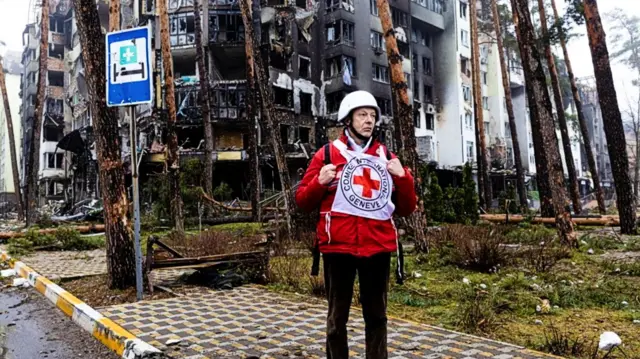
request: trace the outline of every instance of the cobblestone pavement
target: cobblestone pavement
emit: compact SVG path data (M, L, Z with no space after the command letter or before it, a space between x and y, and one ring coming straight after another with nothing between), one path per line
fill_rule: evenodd
M106 254L104 249L98 249L89 251L39 251L27 256L21 258L22 261L42 275L51 280L77 278L107 273Z
M324 358L326 306L320 302L294 301L258 286L246 286L227 291L202 290L184 297L101 308L101 312L143 340L177 358L200 359L227 357L238 358L259 357L280 358L295 357ZM435 327L394 319L390 319L388 339L390 359L446 358L477 359L483 358L512 359L555 358L550 356L507 344L449 331ZM349 326L351 358L364 358L364 323L359 311L353 309ZM168 345L168 340L179 340L178 344Z

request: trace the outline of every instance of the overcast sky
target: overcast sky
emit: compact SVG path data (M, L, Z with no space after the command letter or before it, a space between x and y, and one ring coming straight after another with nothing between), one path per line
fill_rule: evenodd
M22 43L21 34L28 21L33 21L33 16L30 12L33 3L41 0L0 0L0 40L5 41L10 49L17 50L22 50ZM591 56L586 35L571 41L568 48L576 76L580 77L593 75ZM612 66L618 96L622 111L626 110L628 106L627 98L637 99L637 94L631 84L631 80L639 76L618 62L614 62ZM598 5L610 40L610 27L604 14L616 8L622 8L627 14L640 16L640 0L599 0ZM576 32L586 34L585 26L576 27ZM564 0L557 0L558 5L564 4ZM556 49L557 54L562 56L560 49ZM613 49L610 44L610 52Z

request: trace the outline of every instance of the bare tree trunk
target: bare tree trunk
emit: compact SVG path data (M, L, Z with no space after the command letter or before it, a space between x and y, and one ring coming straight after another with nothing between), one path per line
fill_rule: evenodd
M638 201L639 190L640 184L640 128L638 128L640 122L640 118L636 118L634 122L635 122L634 126L635 148L635 152L634 175L634 198ZM640 112L640 106L638 111Z
M205 43L203 42L201 18L200 13L201 9L200 0L194 0L194 18L196 45L196 60L199 74L200 94L202 117L204 127L205 141L205 160L204 189L206 194L212 197L213 191L213 132L210 114L210 103L209 90L210 86L209 81L208 70L205 64L204 55ZM207 202L207 212L211 214L211 205Z
M574 213L578 214L582 212L582 206L580 198L577 175L571 145L565 113L561 90L557 70L551 48L544 4L544 0L538 0L539 15L541 24L542 35L544 43L545 53L549 70L551 81L558 122L561 134L562 141L569 181L570 196L573 204Z
M376 0L383 29L391 78L391 86L394 103L394 114L396 130L396 147L402 161L412 172L416 178L415 182L416 194L421 192L421 184L419 163L418 158L412 107L410 103L407 90L408 86L402 68L402 57L399 53L391 16L388 0ZM426 245L426 220L422 207L414 212L409 219L409 227L413 230L414 238L417 243Z
M184 232L184 218L180 184L179 171L180 166L178 150L178 142L176 130L176 121L175 87L173 71L173 65L170 40L169 35L169 20L166 1L157 1L160 20L160 35L163 64L165 88L165 101L167 108L168 115L167 120L167 156L166 165L168 174L169 186L171 201L171 213L175 230L179 232Z
M112 32L120 30L121 24L120 26L121 19L120 15L121 11L121 4L120 0L110 0L109 13L109 31Z
M285 208L285 217L290 237L297 235L297 229L293 214L295 203L293 192L291 186L290 177L286 161L284 149L281 140L278 117L272 102L273 96L269 80L269 75L265 69L264 65L255 34L253 21L252 4L252 0L240 0L239 3L245 30L245 42L251 42L245 47L251 52L247 52L246 57L248 62L253 62L255 84L257 85L258 93L261 99L262 113L263 117L266 121L267 131L269 133L283 191Z
M135 284L135 262L133 242L131 238L130 222L127 216L128 206L125 184L123 163L121 157L121 141L118 125L118 113L116 109L108 108L106 104L105 51L105 41L101 28L95 0L72 0L76 13L87 83L91 101L90 102L94 131L96 139L100 184L104 206L105 227L107 242L107 267L110 287L121 289L129 287Z
M474 111L475 117L477 137L480 141L477 145L478 151L477 155L478 159L478 177L482 176L482 182L484 186L484 192L486 208L491 208L493 199L492 192L492 184L490 176L490 172L491 168L488 159L484 126L484 117L482 100L482 96L480 60L480 52L478 32L478 23L476 7L476 1L469 1L469 10L471 25L472 58Z
M252 41L247 41L249 38L245 36L246 69L247 89L246 111L249 124L249 140L250 172L249 170L250 179L252 211L252 219L255 223L261 220L260 195L260 166L258 146L258 141L259 137L258 133L260 128L257 116L258 96L256 89L256 83Z
M552 196L549 175L545 169L547 161L539 125L539 121L537 113L530 111L530 121L532 130L532 134L536 166L536 183L538 188L541 207L541 213L542 217L555 217L555 212L553 204L551 200ZM512 15L514 24L516 31L516 39L519 40L518 28L519 18L516 11L512 9ZM528 46L535 46L535 34L531 37L533 42ZM523 49L520 41L517 41L521 53ZM523 72L525 67L523 63ZM528 87L526 87L528 96ZM512 2L512 8L514 3Z
M6 86L3 64L3 58L0 56L0 89L4 104L4 108L6 115L7 129L9 137L10 155L12 166L12 170L18 214L18 220L21 221L24 219L24 208L23 199L21 194L21 190L16 152L13 125L11 111Z
M582 106L582 101L580 97L567 48L564 34L560 34L560 42L571 85L574 101L577 113L580 130L583 143L591 176L594 183L594 188L596 192L596 196L600 213L605 215L606 211L606 208L603 191L600 183L590 138ZM553 9L556 22L558 22L560 18L556 6L555 0L551 0L551 4Z
M618 211L620 215L621 233L626 234L636 234L636 203L633 193L629 172L629 166L626 148L626 140L611 69L608 50L596 0L584 0L584 9L587 26L587 31L592 57L594 71L606 138L615 185Z
M40 51L39 60L38 83L35 108L35 115L33 120L31 141L29 151L29 156L25 176L26 190L25 188L26 204L26 223L28 227L36 221L37 216L36 209L38 208L40 149L41 135L45 105L47 73L48 58L49 10L49 0L42 0L42 6L40 34Z
M552 203L556 221L556 226L563 244L575 246L577 242L570 215L565 208L566 192L564 185L564 176L551 108L551 102L546 84L546 78L543 68L540 54L537 49L534 28L530 16L527 0L511 0L512 8L514 15L517 35L525 77L526 87L531 113L531 124L534 138L539 137L541 154L536 152L536 163L539 176L544 175L548 182L551 198L540 198L544 201Z
M501 68L502 79L505 97L509 124L514 158L515 162L517 178L517 185L519 196L521 211L526 214L529 209L528 204L521 155L514 112L509 79L508 77L509 69L506 62L499 15L497 4L497 0L491 0L491 4L493 16L493 21Z

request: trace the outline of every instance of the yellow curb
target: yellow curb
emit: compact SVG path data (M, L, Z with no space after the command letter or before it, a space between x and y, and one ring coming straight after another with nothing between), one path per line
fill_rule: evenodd
M23 263L12 258L5 252L0 252L0 261L9 263L11 268L19 267L17 274L27 280L31 279L36 290L56 305L61 311L84 329L88 331L99 341L124 359L166 358L161 351L149 344L139 339L134 335L110 319L105 317L82 301Z

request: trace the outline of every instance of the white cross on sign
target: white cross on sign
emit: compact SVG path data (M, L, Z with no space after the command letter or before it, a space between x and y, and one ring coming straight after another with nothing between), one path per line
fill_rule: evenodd
M128 62L131 61L131 57L135 56L134 55L133 51L132 53L130 49L131 48L127 48L125 54L124 52L123 56L126 57Z
M147 61L147 44L144 38L138 38L133 40L127 40L111 43L109 47L109 54L111 58L110 76L109 82L113 84L121 84L147 80L147 72L149 68L149 64ZM131 46L135 46L135 51L132 51ZM126 50L123 52L120 50Z

